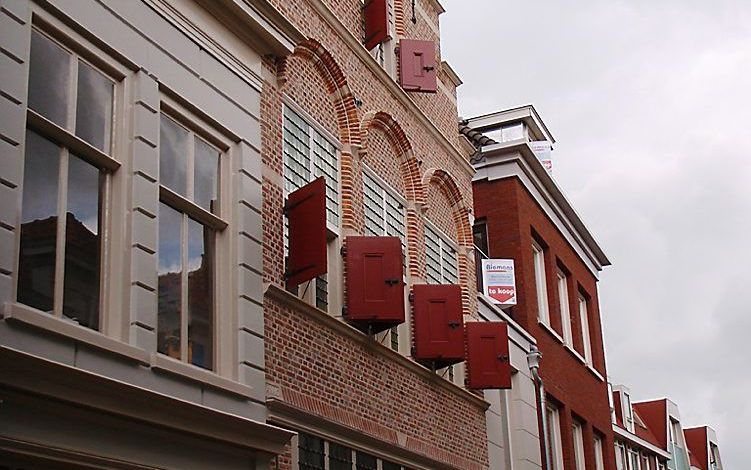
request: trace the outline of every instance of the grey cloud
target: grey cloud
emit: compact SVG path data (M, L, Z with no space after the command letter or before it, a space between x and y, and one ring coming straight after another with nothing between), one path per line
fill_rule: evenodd
M468 116L533 102L558 140L553 156L555 177L615 264L603 272L600 291L610 375L631 388L636 400L667 396L679 404L685 425L711 424L718 432L726 468L745 468L751 411L745 396L751 385L751 261L748 237L751 232L751 95L751 4L745 1L643 0L561 2L552 0L529 2L474 1L469 9L464 2L448 0L442 22L442 52L465 82L459 90L460 115Z

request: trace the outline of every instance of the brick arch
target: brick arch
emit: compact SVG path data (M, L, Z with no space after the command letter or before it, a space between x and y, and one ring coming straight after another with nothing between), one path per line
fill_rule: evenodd
M457 242L461 247L471 248L473 244L471 229L469 222L469 209L464 203L462 195L453 177L447 171L437 168L430 168L425 174L423 181L425 188L430 184L435 184L443 195L447 198L452 209L452 217L456 228Z
M364 115L360 128L362 139L362 152L367 152L368 145L367 141L369 132L373 129L380 129L386 136L397 158L403 182L405 192L404 196L408 201L424 205L426 198L424 187L421 183L419 163L415 157L410 143L405 133L399 124L388 113L381 111L376 112L370 111Z
M292 56L303 58L311 62L326 84L328 94L334 106L341 144L359 146L361 142L361 134L359 126L359 118L353 94L349 86L346 76L330 52L316 40L311 38L303 41L296 46ZM278 78L282 87L288 80L287 60L283 57L278 64Z

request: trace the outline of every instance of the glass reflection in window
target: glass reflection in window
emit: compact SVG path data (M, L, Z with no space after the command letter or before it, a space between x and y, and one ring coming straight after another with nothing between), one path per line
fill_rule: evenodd
M78 68L78 81L77 85L78 91L76 113L76 135L100 150L109 153L111 144L114 83L104 75L85 63L79 61Z
M160 184L182 196L187 197L187 167L190 133L172 120L162 115L160 121L160 140L159 144L160 156Z
M68 99L70 76L70 54L50 39L36 31L32 30L31 41L29 75L28 107L62 127L66 127L68 110Z
M158 276L158 352L165 354L176 359L181 359L181 325L180 321L182 298L182 265L181 240L182 214L167 205L162 203L159 208Z
M205 368L210 369L212 364L213 332L212 306L213 302L213 231L192 219L188 219L188 348L189 359L192 364Z

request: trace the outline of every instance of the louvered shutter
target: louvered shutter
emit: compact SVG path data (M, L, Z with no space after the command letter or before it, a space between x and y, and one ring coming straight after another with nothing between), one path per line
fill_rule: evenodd
M432 362L435 367L439 368L460 362L464 359L464 339L462 303L460 285L413 285L413 322L414 348L413 355L416 360L425 363Z
M508 325L504 322L469 322L465 324L467 373L467 387L471 389L506 389L511 388L511 368L509 355L508 334Z
M361 330L375 333L404 322L405 317L404 302L404 290L401 241L398 237L365 237L351 236L346 238L346 300L345 319Z
M289 194L285 208L289 229L289 243L286 278L288 287L293 287L323 274L327 272L327 240L326 217L326 186L324 178L321 177Z

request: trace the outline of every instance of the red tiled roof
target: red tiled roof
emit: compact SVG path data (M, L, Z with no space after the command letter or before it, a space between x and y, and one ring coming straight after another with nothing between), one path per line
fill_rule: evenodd
M653 436L655 445L657 445L664 450L668 450L667 409L667 403L666 398L647 402L633 403L634 412L637 412L644 423Z

